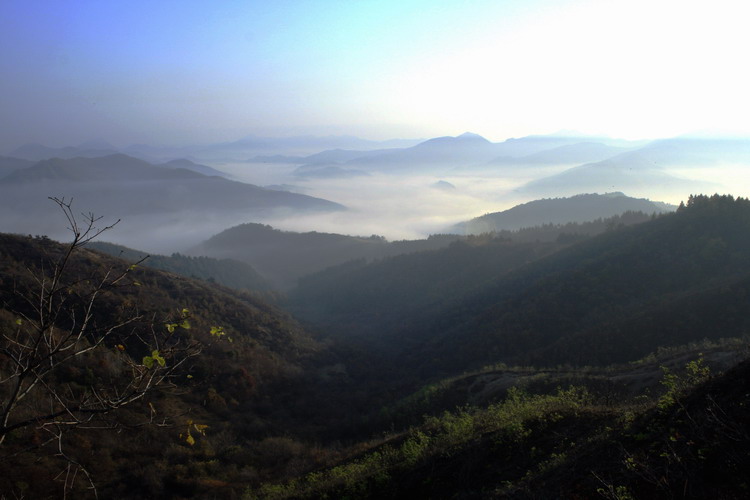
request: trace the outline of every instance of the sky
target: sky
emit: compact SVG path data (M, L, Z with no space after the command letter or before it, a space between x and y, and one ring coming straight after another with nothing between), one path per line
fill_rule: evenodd
M431 0L261 1L143 0L2 0L0 10L0 153L32 141L58 147L101 138L121 147L134 143L180 145L230 141L252 134L271 136L349 134L371 139L432 137L472 131L494 140L567 130L632 139L666 137L703 131L750 135L750 66L747 62L750 32L746 27L750 6L746 1L596 0L449 1Z

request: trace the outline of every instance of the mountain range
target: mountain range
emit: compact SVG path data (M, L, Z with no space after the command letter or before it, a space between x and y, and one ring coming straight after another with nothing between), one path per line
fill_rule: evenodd
M94 211L105 209L110 213L115 209L122 215L135 212L179 211L184 209L213 210L243 209L270 210L277 208L304 210L343 210L342 206L335 203L300 194L270 190L249 184L228 180L218 176L208 176L183 167L187 161L169 163L169 169L121 154L116 154L103 157L43 160L31 166L13 171L0 180L0 188L14 194L17 199L20 193L34 192L53 187L83 201ZM133 203L133 196L138 196L138 203ZM192 167L200 169L198 165L190 163Z
M494 143L476 134L466 133L456 137L438 137L404 148L361 150L334 149L307 156L276 156L273 161L299 165L298 173L313 178L317 169L322 177L350 177L359 172L381 172L391 174L474 175L494 177L533 175L533 179L516 191L530 195L567 196L584 191L599 192L615 190L637 192L649 191L653 186L662 186L671 193L688 193L714 189L711 178L697 180L683 178L675 169L698 167L745 165L750 164L750 141L745 139L720 139L681 137L652 141L623 141L600 137L572 136L530 136ZM269 161L266 156L253 161Z
M446 136L423 140L370 141L348 136L271 138L250 136L236 141L198 146L172 148L138 145L118 149L103 141L95 141L74 147L52 148L36 144L25 145L9 153L9 157L37 161L50 158L99 157L118 152L156 163L162 163L178 159L215 164L225 162L280 163L305 166L296 173L307 178L353 177L365 172L386 172L390 174L428 173L434 175L482 175L500 177L528 170L536 177L519 190L532 195L570 195L584 191L599 192L616 190L634 192L650 186L660 185L687 193L710 189L710 179L698 182L676 175L673 169L702 166L743 165L750 163L750 141L745 139L722 139L691 137L679 137L648 142L615 140L611 138L568 135L530 136L493 142L469 132L455 137ZM207 175L221 175L205 166L193 169ZM565 171L532 171L543 167L567 167Z
M0 220L5 231L48 233L54 229L54 207L46 198L50 196L73 198L80 209L96 214L125 219L132 232L123 242L136 246L163 240L170 252L180 248L179 243L169 245L169 238L180 237L174 232L182 231L188 240L196 229L204 238L216 231L216 226L227 227L243 220L259 220L278 214L320 213L345 210L340 204L306 195L268 189L223 178L212 168L183 160L158 166L120 153L103 157L42 160L29 166L15 169L0 179Z

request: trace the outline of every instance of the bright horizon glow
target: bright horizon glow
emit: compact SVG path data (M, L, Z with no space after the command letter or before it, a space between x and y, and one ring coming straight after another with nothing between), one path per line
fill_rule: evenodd
M121 146L133 143L182 144L234 140L251 134L273 136L347 134L373 139L433 137L472 131L494 141L571 129L587 134L632 139L669 137L706 129L729 130L748 137L750 70L745 62L750 33L745 26L750 8L744 1L544 0L499 2L486 0L460 2L418 1L347 2L329 1L293 2L232 1L211 3L189 0L179 2L6 0L0 6L0 16L8 21L0 34L0 115L12 118L0 136L0 151L31 142L61 146L102 138Z

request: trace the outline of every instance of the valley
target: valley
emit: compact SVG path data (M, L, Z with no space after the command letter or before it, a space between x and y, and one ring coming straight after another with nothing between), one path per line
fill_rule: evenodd
M0 466L0 500L602 500L746 500L750 494L750 130L748 3L627 0L427 1L156 2L141 0L90 2L2 0L0 4Z
M115 151L65 150L63 159L2 158L0 324L4 338L1 391L13 402L17 382L28 398L5 408L0 459L15 472L0 482L0 491L31 497L65 495L128 498L428 498L643 497L653 493L690 497L718 491L726 498L741 498L747 486L743 474L717 473L717 462L734 472L750 467L746 420L750 279L750 204L746 198L720 194L667 195L677 166L696 175L677 184L709 189L722 181L719 167L701 181L698 165L745 162L743 143L678 146L535 137L492 143L472 133L399 147L323 151L211 148L211 156L182 158L149 147L150 161ZM92 411L88 405L150 373L165 375L126 406ZM98 237L84 245L66 243L81 224ZM59 338L81 353L69 359L55 349ZM51 477L67 467L78 475L61 485ZM583 175L592 191L564 194L581 184ZM26 339L46 339L46 349L32 348ZM19 151L29 158L50 151L28 148ZM328 172L318 176L300 176L299 170ZM51 204L52 190L69 193ZM331 177L339 170L365 173Z

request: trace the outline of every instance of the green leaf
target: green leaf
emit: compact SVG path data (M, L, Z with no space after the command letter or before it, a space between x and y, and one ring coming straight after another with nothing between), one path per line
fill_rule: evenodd
M17 318L15 322L16 324L17 325L22 325L23 322L22 319L18 318L18 320Z
M177 323L166 323L165 325L169 333L173 333L174 332L176 327L178 326Z
M154 359L150 356L145 356L142 361L142 364L148 368L152 368L154 363Z
M190 322L186 319L185 318L179 326L184 329L190 329L191 327Z
M158 350L153 350L150 358L152 359L152 364L153 366L153 361L155 361L162 367L166 366L166 361L164 357L160 356L160 354Z

